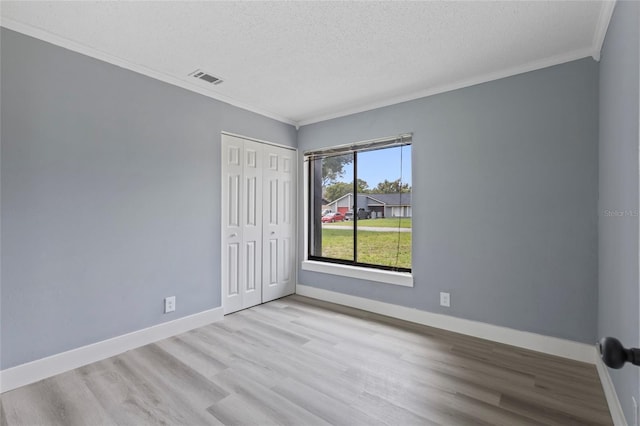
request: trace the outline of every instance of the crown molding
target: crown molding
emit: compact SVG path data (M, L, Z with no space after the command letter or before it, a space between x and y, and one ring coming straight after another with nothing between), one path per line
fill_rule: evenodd
M49 32L23 23L18 22L9 18L0 17L0 26L20 33L52 44L102 61L164 82L234 106L293 126L297 126L296 122L287 118L253 106L233 98L209 91L190 82L146 67L112 55L94 48L72 41Z
M561 64L588 57L593 55L593 48L585 48L559 55L554 56L522 65L456 82L451 84L447 84L413 92L409 94L391 98L343 110L339 112L309 118L298 121L299 126L303 126L329 120L376 109L435 95L504 78Z
M600 60L601 51L616 3L616 0L604 0L602 3L598 20L594 34L592 45L593 47L593 57L596 61Z

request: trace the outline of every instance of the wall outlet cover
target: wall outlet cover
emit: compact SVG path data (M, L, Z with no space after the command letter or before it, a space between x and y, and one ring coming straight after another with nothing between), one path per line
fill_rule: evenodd
M174 296L170 296L172 297L167 297L164 299L165 305L164 313L167 313L174 312L176 308L176 297Z
M450 307L450 293L446 292L440 292L440 305L446 307Z

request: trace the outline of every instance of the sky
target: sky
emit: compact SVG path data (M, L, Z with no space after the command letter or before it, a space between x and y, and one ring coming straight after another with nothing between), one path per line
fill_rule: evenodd
M406 146L363 152L358 154L358 178L366 181L370 189L373 188L379 183L385 180L393 181L401 177L402 173L402 182L411 184L411 144ZM344 168L345 173L340 181L348 182L352 181L351 177L353 172L353 164L350 164ZM402 152L402 171L400 166L401 150Z

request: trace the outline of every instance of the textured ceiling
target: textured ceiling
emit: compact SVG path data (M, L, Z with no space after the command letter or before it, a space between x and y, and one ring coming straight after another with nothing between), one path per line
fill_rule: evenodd
M611 3L599 1L423 2L11 2L2 1L0 8L2 25L179 85L287 122L303 124L521 72L591 55L597 56L612 8ZM212 87L187 75L198 67L224 79L224 83Z

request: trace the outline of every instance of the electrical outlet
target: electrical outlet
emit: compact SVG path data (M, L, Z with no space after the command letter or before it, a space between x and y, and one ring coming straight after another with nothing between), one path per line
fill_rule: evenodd
M440 305L446 307L450 307L450 293L446 292L440 292Z
M176 297L174 296L170 296L172 297L167 297L164 299L165 307L164 313L167 313L174 312L176 308Z

